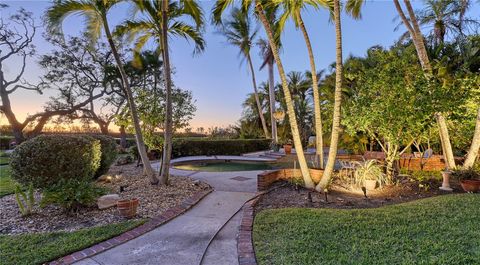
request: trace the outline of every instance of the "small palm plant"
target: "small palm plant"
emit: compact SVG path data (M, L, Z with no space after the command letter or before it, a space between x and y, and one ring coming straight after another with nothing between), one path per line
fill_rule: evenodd
M366 187L366 182L370 180L376 181L379 185L381 187L386 184L387 179L385 174L382 168L376 160L368 160L363 162L357 162L357 166L354 175L354 184L359 187Z
M15 198L20 211L22 216L26 216L30 215L33 211L34 203L35 202L34 195L34 189L32 184L30 184L27 190L28 191L23 191L20 185L17 184L15 187Z

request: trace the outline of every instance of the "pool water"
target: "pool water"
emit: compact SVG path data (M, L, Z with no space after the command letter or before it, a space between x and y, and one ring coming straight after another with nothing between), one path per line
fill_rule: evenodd
M197 163L193 162L188 164L184 164L174 165L174 168L182 170L200 171L211 172L215 172L238 171L249 171L266 170L275 169L276 167L272 164L260 162L251 163L247 162L220 162L217 161L213 162L205 162Z

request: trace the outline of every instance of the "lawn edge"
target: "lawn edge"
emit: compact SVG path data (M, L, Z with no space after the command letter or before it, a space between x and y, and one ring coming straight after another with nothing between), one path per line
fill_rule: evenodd
M237 239L237 247L238 259L239 265L257 265L257 263L253 241L253 228L255 213L255 206L261 197L265 192L259 192L254 199L245 203L243 207L241 222L239 231Z
M196 193L192 196L186 199L180 204L170 208L159 215L152 218L145 223L121 234L114 237L98 243L86 248L72 253L47 263L51 265L70 264L93 256L131 240L140 236L152 230L184 213L190 209L203 199L208 194L214 190L212 189L207 190L203 190Z

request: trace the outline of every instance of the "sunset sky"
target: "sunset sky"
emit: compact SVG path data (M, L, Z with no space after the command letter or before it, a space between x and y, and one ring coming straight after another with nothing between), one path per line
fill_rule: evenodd
M208 23L204 37L207 43L206 51L192 58L192 47L182 39L171 39L171 59L175 70L174 81L177 86L192 91L198 109L194 118L191 122L191 127L197 127L226 126L235 123L240 117L242 109L241 105L247 94L252 91L251 80L245 66L240 64L237 48L226 45L223 37L215 33L215 28ZM368 1L363 8L363 18L357 22L344 15L342 19L343 25L344 57L351 55L362 56L368 48L374 45L390 46L405 31L402 26L399 31L393 31L397 24L395 7L391 1ZM313 47L316 57L317 69L326 69L335 59L335 39L333 26L325 11L317 11L309 10L304 14L304 19L312 40ZM307 53L301 33L290 23L286 31L283 35L283 46L282 57L286 71L306 71L309 67ZM30 91L22 91L12 96L13 107L20 121L27 115L40 111L42 106L55 91L47 91L43 96ZM10 6L0 14L4 18L21 7L34 13L38 24L41 25L41 17L46 8L51 4L47 1L2 1ZM31 58L28 63L25 79L31 82L36 82L43 73L36 63L39 58ZM74 17L67 19L63 30L67 34L78 34L83 30L81 17ZM127 5L121 5L113 10L109 18L112 26L127 18ZM54 48L42 38L43 30L41 26L35 40L38 55L44 54ZM11 61L4 67L7 77L17 73L21 63ZM208 20L213 1L201 1ZM259 50L255 48L252 53L255 67L258 69L260 62ZM267 80L266 70L256 72L258 82ZM480 17L480 10L472 10L469 15L475 17ZM6 124L6 118L0 117L0 124ZM415 7L420 7L419 2L415 2Z

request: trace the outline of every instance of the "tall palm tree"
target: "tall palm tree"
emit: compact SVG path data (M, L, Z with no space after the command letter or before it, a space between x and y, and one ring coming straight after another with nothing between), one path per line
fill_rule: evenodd
M335 99L333 115L333 122L331 134L329 153L326 167L321 181L317 184L316 189L318 191L324 191L328 186L333 176L333 172L338 148L338 142L340 130L340 122L342 93L343 71L342 43L341 20L340 16L341 12L341 9L339 0L334 0L333 12L336 38L336 62L335 71L336 75L335 88Z
M287 107L287 113L290 121L293 141L297 156L304 183L307 188L313 188L315 185L311 178L301 141L296 117L292 99L290 91L289 91L287 78L279 54L276 38L274 31L266 15L263 1L259 0L251 1L253 0L242 0L242 5L245 10L249 8L250 4L254 4L256 14L261 22L267 34L268 39L277 67L280 77ZM220 21L222 14L226 8L234 2L233 0L217 0L217 1L213 9L213 16L215 21Z
M272 137L274 142L278 143L277 125L274 117L275 109L275 97L274 64L275 62L271 48L267 40L263 39L258 39L257 44L260 48L260 53L262 57L263 61L262 65L260 67L260 71L267 65L268 73L268 78L269 98L269 102L270 116Z
M168 44L168 36L181 37L194 42L195 46L194 53L201 52L205 49L205 42L202 35L202 30L204 26L204 18L203 11L196 1L189 0L171 1L144 0L142 1L134 1L134 11L140 11L142 15L133 20L127 20L121 26L117 27L116 34L125 35L131 40L135 40L135 47L137 52L141 50L146 43L151 39L156 42L157 48L161 53L163 58L165 86L166 90L166 112L164 132L164 141L162 165L160 173L160 181L163 185L168 183L170 162L172 149L173 126L172 117L172 86ZM193 25L190 24L186 21L192 21Z
M301 14L302 10L308 5L316 9L320 6L330 8L328 0L283 0L282 4L284 12L280 19L281 32L283 30L286 20L290 18L294 21L295 26L300 29L303 34L309 57L311 72L316 73L315 59L309 35L307 31ZM323 132L322 125L320 99L318 85L317 75L311 75L313 92L315 120L316 142L316 153L320 168L324 168L323 136Z
M260 103L253 64L250 53L254 40L258 32L256 29L252 29L252 25L249 13L237 8L233 8L229 19L223 21L220 28L220 32L226 37L228 43L238 47L240 51L239 55L246 59L251 73L255 99L264 134L266 138L270 138L270 136L263 113L262 107Z
M431 78L433 74L433 70L428 56L423 37L416 15L409 0L404 0L404 3L408 12L408 19L398 0L394 0L394 4L404 25L405 25L413 42L416 49L419 60L427 78ZM440 140L445 160L448 168L453 169L456 167L451 143L446 120L442 113L439 112L435 114L439 129Z
M138 116L138 114L130 84L121 59L108 24L107 15L110 9L121 1L115 0L69 0L65 1L55 1L53 5L47 9L45 17L47 24L47 29L53 34L61 34L63 21L68 17L72 15L80 15L85 17L87 26L87 33L93 42L99 39L103 28L119 71L121 76L123 88L126 95L134 126L137 146L143 165L144 174L151 178L151 183L156 184L158 180L155 175L148 158Z

